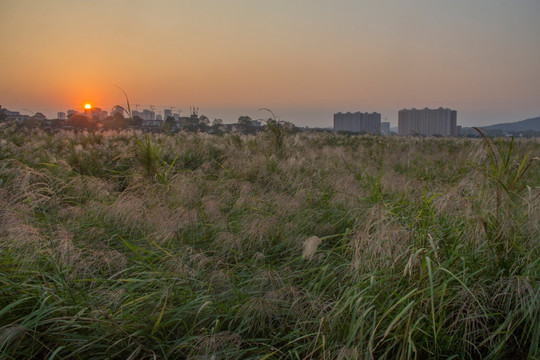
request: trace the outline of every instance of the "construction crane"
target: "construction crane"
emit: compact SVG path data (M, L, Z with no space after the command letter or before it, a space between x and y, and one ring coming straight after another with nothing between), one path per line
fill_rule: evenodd
M172 112L172 109L177 108L174 106L169 106L160 105L156 106L157 108L166 109L170 109Z
M156 106L151 104L147 105L143 104L135 104L136 109L138 112L138 108L141 107L145 107L150 108L151 111L154 111L156 107Z

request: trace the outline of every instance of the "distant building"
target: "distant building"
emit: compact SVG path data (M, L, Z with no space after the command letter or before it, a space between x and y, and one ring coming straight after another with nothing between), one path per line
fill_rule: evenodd
M21 114L17 111L11 111L4 108L4 114L6 115L6 119L12 121L21 122L29 118L30 118L30 116Z
M152 121L156 120L155 116L155 112L151 110L145 109L142 111L142 115L141 118L146 121Z
M339 112L339 113L334 114L334 131L342 131L359 133L362 132L373 134L380 134L381 130L381 114L377 113L363 113L359 112L351 113L350 112L344 113Z
M5 114L7 115L8 119L17 117L21 115L20 112L16 111L12 111L5 109Z
M199 118L197 115L193 114L191 116L187 117L179 117L179 122L181 126L195 126L199 125Z
M70 118L71 116L79 114L79 112L75 110L67 110L67 117Z
M66 113L64 112L58 112L57 115L57 119L61 120L65 120L66 118Z
M84 110L84 115L95 121L101 121L106 118L108 114L107 111L105 111L98 107L94 107L94 108Z
M170 109L164 109L164 112L163 117L165 120L169 117L173 117L172 112L172 110Z
M31 118L32 119L40 121L43 121L47 120L46 116L40 112L38 112L34 114Z
M399 135L406 136L422 135L425 136L458 136L457 123L457 111L443 108L435 109L430 109L426 108L422 109L417 109L413 108L400 110L398 116L398 131Z
M152 120L143 120L142 122L142 126L147 127L159 127L162 125L163 121L161 120L154 119Z
M384 135L390 135L391 133L390 122L381 122L381 134Z

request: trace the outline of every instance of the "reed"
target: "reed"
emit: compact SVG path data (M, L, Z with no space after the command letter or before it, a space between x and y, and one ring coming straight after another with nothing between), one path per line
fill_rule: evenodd
M304 132L269 135L205 134L146 135L136 131L95 133L22 133L0 124L0 359L76 358L107 359L255 359L422 359L426 358L501 359L536 359L540 357L540 233L538 222L540 203L540 144L534 140L394 138Z

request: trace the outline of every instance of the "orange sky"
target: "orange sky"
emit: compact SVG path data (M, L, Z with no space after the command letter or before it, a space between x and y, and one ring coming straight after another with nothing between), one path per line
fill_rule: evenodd
M540 2L536 0L453 0L370 1L350 0L243 0L155 1L1 0L0 104L8 109L40 111L51 117L58 111L81 108L86 101L108 110L116 104L124 104L123 94L113 85L123 87L132 103L175 106L187 113L190 106L198 106L201 113L230 122L245 114L256 118L266 115L256 110L263 107L271 108L280 117L300 125L332 126L332 113L339 111L376 111L396 125L398 109L413 107L450 107L458 110L458 122L466 126L518 120L540 115L540 44Z

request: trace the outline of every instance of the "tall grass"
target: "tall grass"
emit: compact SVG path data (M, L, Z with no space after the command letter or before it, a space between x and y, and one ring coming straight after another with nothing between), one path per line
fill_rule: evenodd
M182 358L189 359L419 359L430 358L540 359L540 197L538 160L540 145L533 140L414 139L303 133L282 135L279 152L274 139L265 134L212 136L207 134L145 135L138 132L23 134L3 125L0 129L0 324L0 355L7 359L101 358L106 359Z

